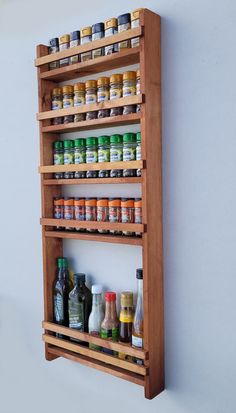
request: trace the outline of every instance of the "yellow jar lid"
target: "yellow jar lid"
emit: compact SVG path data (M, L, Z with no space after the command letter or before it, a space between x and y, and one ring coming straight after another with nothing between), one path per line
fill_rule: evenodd
M62 93L62 89L60 87L56 87L58 88L54 88L52 91L52 95L54 96L55 95L61 95Z
M123 81L126 80L135 80L136 78L136 72L134 71L126 71L128 72L124 72L123 75Z
M135 20L139 18L140 14L141 11L145 9L143 8L137 8L139 9L135 9L132 13L131 11L131 21Z
M81 37L89 36L92 35L92 28L93 27L90 26L86 27L82 29L81 29L80 33Z
M136 76L137 78L140 77L140 70L139 68L136 72Z
M97 81L95 80L89 80L85 82L85 85L86 89L89 88L97 88Z
M100 86L109 86L110 81L109 77L100 77L97 81L97 85Z
M121 295L121 306L124 307L133 307L133 293L128 291L126 292L122 292Z
M61 44L65 43L70 42L70 36L69 34L66 34L62 35L59 39L59 44Z
M118 24L117 19L118 18L111 18L109 19L104 22L105 28L105 30L113 27L117 27Z
M116 83L114 82L122 83L123 78L122 74L114 74L110 76L110 83Z
M74 84L74 89L75 93L77 91L85 91L85 83L81 82Z
M69 93L73 93L74 89L73 86L69 85L65 85L67 86L63 86L62 90L63 92L63 94Z

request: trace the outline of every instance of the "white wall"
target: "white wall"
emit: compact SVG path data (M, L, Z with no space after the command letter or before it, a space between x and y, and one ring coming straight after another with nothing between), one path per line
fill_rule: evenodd
M1 47L0 72L1 78L0 121L1 226L0 338L0 413L46 413L54 409L59 413L69 411L90 413L94 410L104 412L119 412L125 408L136 412L185 413L234 413L236 408L235 376L236 322L235 301L236 277L235 254L235 212L236 208L235 181L236 163L235 118L235 20L236 4L234 0L178 0L125 1L111 2L104 0L83 2L79 0L62 1L4 0L0 2L0 41ZM39 160L38 127L35 118L37 107L37 92L36 71L33 66L36 44L47 42L49 38L84 26L144 5L162 16L163 119L164 220L166 349L166 391L152 401L145 400L141 388L99 372L62 359L49 363L44 360L40 323L43 318L41 240L39 223L40 209L39 177L36 170ZM100 258L104 252L98 243L94 258L98 264L90 268L84 255L89 244L78 242L75 250L78 270L84 269L93 276L108 277ZM118 246L118 259L125 255L127 262L127 284L131 283L133 271L140 259L138 249ZM117 275L122 281L122 289L126 284L125 274L112 269L109 274L111 287L117 287ZM112 245L107 248L110 268L114 268L115 250Z

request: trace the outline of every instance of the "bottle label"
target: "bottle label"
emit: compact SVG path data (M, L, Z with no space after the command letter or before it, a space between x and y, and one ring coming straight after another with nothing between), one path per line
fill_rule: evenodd
M136 160L141 160L141 145L137 145L136 152Z
M75 150L75 159L74 157L75 164L80 164L85 163L86 159L86 156L85 151L83 151Z
M132 344L134 347L143 348L143 338L141 337L139 337L132 335Z
M54 218L57 219L63 219L63 207L58 205L57 204L54 208Z
M136 148L134 147L135 148L127 147L129 148L125 147L124 146L123 153L123 159L124 161L128 161L135 160L136 158Z
M100 336L101 334L101 338L110 340L114 341L118 341L119 335L119 331L118 327L117 327L110 329L106 329L102 328L101 331Z
M54 165L63 165L64 163L64 157L63 153L59 154L54 154Z
M73 206L65 206L64 209L64 218L68 220L72 220L73 218Z
M98 152L98 162L109 162L110 160L110 150L108 149L99 149Z
M133 321L133 315L131 314L126 314L126 313L121 311L120 316L120 322L128 323L132 323Z
M87 150L86 153L86 163L96 163L98 160L98 152L95 150Z
M52 110L57 110L62 109L62 100L53 100L52 103Z
M75 219L77 220L84 221L85 219L85 207L83 206L75 206L74 209L75 215Z
M83 332L84 330L84 306L82 302L76 302L69 300L69 327L72 328L79 330Z
M73 98L64 98L63 101L63 108L68 108L73 107L73 102L74 104Z
M112 222L121 222L121 209L118 207L109 207L109 221Z
M134 223L134 209L129 207L128 208L124 207L121 208L122 219L122 223Z
M124 86L123 89L123 97L134 96L136 93L136 86Z
M96 345L92 343L89 343L89 348L93 350L99 350L101 349L100 346ZM95 337L98 337L99 339L100 335L99 331L95 331L91 330L93 331L89 331L89 334Z
M110 91L110 100L117 99L117 98L121 98L122 96L122 89L120 88L111 88Z
M74 153L64 153L64 162L65 166L67 164L74 164Z
M76 95L75 93L74 100L74 105L75 107L84 105L85 103L85 96L80 95Z
M59 323L59 322L63 321L64 317L64 311L63 298L60 294L56 294L54 297L54 313L55 321Z
M142 209L140 208L135 208L135 223L140 224L138 223L142 223Z
M110 158L111 162L122 161L123 159L123 150L121 149L115 149L111 148L110 153Z
M97 221L101 222L105 222L108 221L108 207L102 206L98 206L97 209Z
M86 104L92 104L97 102L97 95L95 94L86 94Z

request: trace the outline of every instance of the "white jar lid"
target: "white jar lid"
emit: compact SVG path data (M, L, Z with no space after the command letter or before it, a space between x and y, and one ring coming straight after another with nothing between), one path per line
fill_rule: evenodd
M92 294L101 294L102 292L102 286L100 285L92 285Z

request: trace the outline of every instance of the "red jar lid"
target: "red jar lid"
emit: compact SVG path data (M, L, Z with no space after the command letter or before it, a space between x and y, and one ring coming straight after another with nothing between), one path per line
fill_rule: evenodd
M106 292L105 295L105 300L109 302L115 301L116 299L116 293L114 292Z

